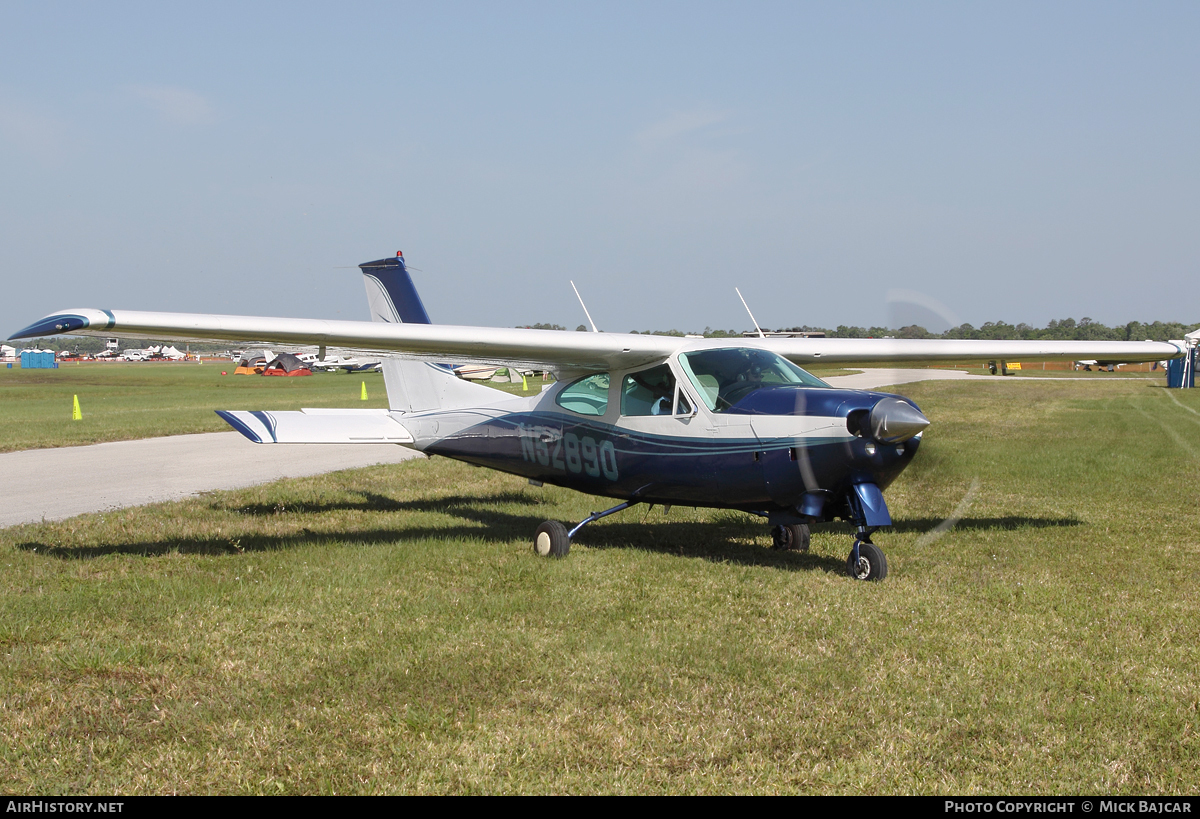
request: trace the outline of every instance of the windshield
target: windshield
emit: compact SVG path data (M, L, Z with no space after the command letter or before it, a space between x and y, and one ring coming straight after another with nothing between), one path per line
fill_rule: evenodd
M736 348L699 351L680 354L679 359L683 369L710 410L717 412L724 411L758 389L781 386L800 386L825 388L829 385L775 353L754 348Z

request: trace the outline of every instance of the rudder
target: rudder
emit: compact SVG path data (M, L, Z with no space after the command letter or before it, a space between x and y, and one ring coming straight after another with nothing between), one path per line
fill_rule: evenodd
M376 260L358 265L363 273L369 307L372 321L395 323L432 324L405 265L402 252L398 251L395 257Z
M445 408L488 405L505 396L497 391L461 380L446 366L407 359L384 358L382 366L390 407L394 411L413 412ZM432 324L404 262L402 252L398 251L395 257L376 260L358 265L362 271L372 321L390 323Z

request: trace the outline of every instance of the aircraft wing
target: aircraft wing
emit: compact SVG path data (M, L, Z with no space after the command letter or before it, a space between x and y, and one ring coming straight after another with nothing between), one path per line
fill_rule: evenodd
M1177 358L1185 354L1181 344L1158 342L803 338L686 339L682 337L385 322L347 321L91 309L67 310L52 314L14 334L14 340L61 334L173 340L254 342L348 348L371 354L397 355L447 363L490 363L534 369L597 370L621 369L659 361L680 349L744 346L771 350L803 366L824 363L843 365L881 362L894 363L920 361L988 361L1095 360L1117 362L1141 362Z
M805 339L759 339L756 345L764 346L802 366L820 363L853 364L877 362L960 361L1000 361L1023 362L1094 359L1109 362L1138 362L1155 361L1181 357L1184 353L1183 345L1167 342L1147 342L1024 340L888 339L809 338Z
M64 334L172 340L254 342L348 348L365 353L403 355L432 361L452 363L484 362L508 365L525 365L533 369L557 368L607 370L657 362L675 350L683 339L671 337L426 324L259 317L115 310L73 309L52 314L13 335L14 339Z

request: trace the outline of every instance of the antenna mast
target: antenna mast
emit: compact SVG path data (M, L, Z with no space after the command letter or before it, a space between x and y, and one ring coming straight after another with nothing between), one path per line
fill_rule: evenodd
M572 281L569 281L582 307L590 325L592 332L600 332L592 318L578 290Z
M758 324L740 291L736 286L735 291L738 295L751 319L760 337L761 338L765 338L765 334Z

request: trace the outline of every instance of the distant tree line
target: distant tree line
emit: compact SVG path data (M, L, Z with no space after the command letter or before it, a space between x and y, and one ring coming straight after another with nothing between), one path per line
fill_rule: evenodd
M680 337L687 335L702 335L707 338L741 337L741 331L733 330L714 330L708 326L702 331L691 331L669 330L663 331L659 330L630 331L634 334L660 335ZM530 325L521 325L519 329L567 330L563 325L545 323L538 323ZM574 329L579 332L585 332L589 329L586 325L580 324Z
M830 336L854 338L889 336L900 338L925 338L999 340L1065 340L1164 341L1180 338L1196 327L1196 323L1165 322L1157 321L1146 323L1135 321L1111 327L1084 317L1077 322L1072 318L1051 321L1042 329L1023 323L1013 325L1002 321L986 322L978 328L966 323L939 334L931 333L917 324L895 329L875 327L869 328L839 326Z
M706 338L718 338L735 337L740 338L742 335L742 331L734 330L714 330L709 327L705 327L703 331L688 331L686 332L677 330L661 331L630 331L634 334L659 335L681 337L690 335L693 336L702 336Z
M1163 341L1179 339L1198 326L1200 322L1188 323L1155 321L1151 323L1132 321L1126 324L1110 327L1085 317L1077 321L1072 318L1051 321L1042 329L1023 323L1013 325L1003 321L985 322L979 329L967 323L940 333L933 333L918 325L895 328L877 326L867 327L839 325L834 329L805 325L766 332L823 332L830 338L906 338L998 340L1068 340ZM743 332L732 330L716 330L706 327L702 333L691 333L709 338L740 337ZM682 336L686 333L676 330L663 331L641 331L642 334Z

